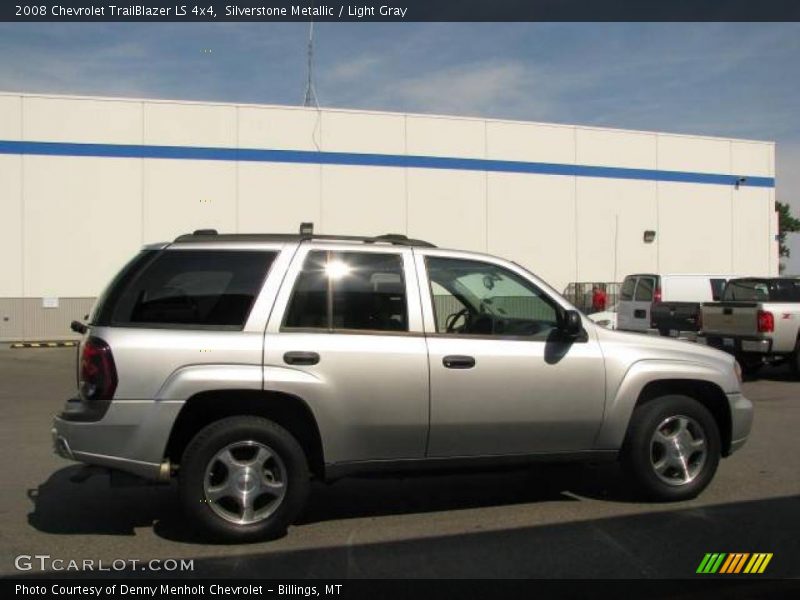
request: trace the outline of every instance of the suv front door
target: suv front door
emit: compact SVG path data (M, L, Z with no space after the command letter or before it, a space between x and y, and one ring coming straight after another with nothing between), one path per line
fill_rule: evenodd
M576 340L566 340L559 331L558 324L563 309L516 267L493 262L438 255L433 251L415 252L422 290L430 369L431 393L431 419L428 457L480 456L580 451L591 449L603 415L605 392L604 361L593 331Z

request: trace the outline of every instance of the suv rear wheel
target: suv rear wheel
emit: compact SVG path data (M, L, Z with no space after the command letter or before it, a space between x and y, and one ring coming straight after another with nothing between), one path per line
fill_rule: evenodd
M664 501L679 501L695 497L710 483L717 469L721 452L719 429L713 417L707 409L694 399L680 395L666 395L649 401L634 410L622 452L623 464L642 492L652 499Z
M304 505L308 494L310 477L305 453L292 435L274 422L258 417L238 416L223 419L206 426L191 440L182 457L179 480L181 502L187 514L215 538L237 541L248 541L272 538L282 535Z

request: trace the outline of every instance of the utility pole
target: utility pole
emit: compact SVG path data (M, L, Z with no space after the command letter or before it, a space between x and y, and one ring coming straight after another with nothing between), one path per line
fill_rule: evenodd
M313 69L313 54L314 50L313 45L314 23L311 19L309 26L309 32L307 50L307 82L304 100L304 106L319 108L319 104L316 95L314 86Z

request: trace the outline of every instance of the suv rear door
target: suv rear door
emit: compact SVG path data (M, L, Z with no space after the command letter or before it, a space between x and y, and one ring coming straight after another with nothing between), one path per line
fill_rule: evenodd
M517 267L487 258L464 258L434 251L414 249L421 282L430 367L431 395L431 424L428 457L479 456L586 450L591 448L602 419L605 395L605 369L600 347L592 332L577 340L563 340L557 330L561 307Z
M353 461L423 458L428 431L429 404L427 351L423 331L418 287L410 248L340 244L304 244L300 247L287 273L266 331L264 347L264 380L265 388L297 395L308 403L318 421L327 463L343 463Z
M164 249L144 251L121 272L99 299L90 320L91 334L105 340L111 347L119 376L115 400L148 400L156 398L168 402L173 399L167 382L174 381L180 369L190 369L196 365L225 363L252 367L256 375L260 369L263 338L263 324L259 324L257 305L272 267L281 261L281 246L276 244L254 244L238 246L197 242L173 244ZM248 386L259 390L262 382L255 378Z

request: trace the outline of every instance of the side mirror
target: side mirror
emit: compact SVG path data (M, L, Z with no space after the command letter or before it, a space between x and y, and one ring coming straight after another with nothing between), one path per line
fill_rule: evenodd
M574 338L580 335L582 331L582 321L579 313L573 309L565 311L561 329L566 336Z

